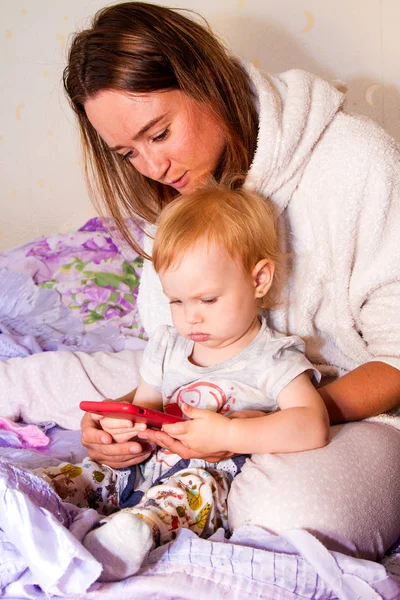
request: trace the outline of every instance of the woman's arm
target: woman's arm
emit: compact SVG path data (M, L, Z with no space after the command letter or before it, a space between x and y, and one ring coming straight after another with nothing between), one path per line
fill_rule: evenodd
M376 361L364 364L348 374L329 384L318 389L320 395L326 404L330 419L332 424L363 419L400 406L400 371L384 363ZM146 442L150 441L163 446L171 452L179 454L183 458L202 458L212 463L234 455L229 451L216 452L212 454L205 452L197 452L189 448L163 431L147 430L139 435L141 442L127 442L123 444L112 443L112 437L103 431L90 415L86 414L82 420L82 444L88 448L88 454L92 459L115 468L125 467L142 462L149 455L149 451L142 453L142 445L146 449ZM126 401L133 401L135 390L120 399Z
M376 361L366 363L331 383L321 387L318 390L326 405L329 415L331 424L360 420L391 410L400 406L400 370L383 362Z

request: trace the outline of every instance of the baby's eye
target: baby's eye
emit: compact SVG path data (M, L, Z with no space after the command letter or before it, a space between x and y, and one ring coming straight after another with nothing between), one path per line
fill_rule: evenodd
M202 302L206 304L212 304L216 302L217 300L217 298L209 298L205 299L202 299Z
M169 303L170 305L174 304L177 305L181 305L182 303L182 301L178 300L170 300Z

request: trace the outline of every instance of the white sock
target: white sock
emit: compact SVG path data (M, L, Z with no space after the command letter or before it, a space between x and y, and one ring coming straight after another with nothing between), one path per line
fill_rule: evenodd
M153 536L151 528L139 517L134 514L125 511L116 513L108 521L98 528L88 533L83 540L83 544L90 553L102 564L103 568L100 578L102 582L118 581L136 573L140 568L144 559L153 546Z

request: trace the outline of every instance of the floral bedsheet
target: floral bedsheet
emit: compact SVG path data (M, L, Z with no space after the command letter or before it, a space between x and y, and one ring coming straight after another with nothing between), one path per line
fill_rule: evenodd
M136 303L143 263L142 258L135 252L98 218L93 218L77 231L66 234L55 234L40 238L0 254L0 268L21 272L27 275L26 288L33 283L43 290L52 290L47 294L37 294L35 311L40 313L40 302L44 311L50 304L60 302L68 311L69 322L68 327L71 332L71 317L79 321L79 328L73 325L72 329L90 338L91 333L96 332L96 339L101 340L102 332L107 343L106 348L98 344L86 344L82 349L89 352L101 349L136 349L144 346L138 341L147 339L140 321ZM1 333L21 345L21 337L33 332L25 331L27 321L18 327L19 322L14 313L12 322L4 307L0 317ZM142 231L132 223L134 237L141 243L143 236ZM42 349L68 349L64 337L63 344L45 347L41 344ZM31 300L33 292L24 290L24 295ZM28 343L30 353L35 352L34 343ZM79 349L79 344L71 342L71 349ZM65 318L66 314L58 328L64 328ZM21 312L27 311L24 306Z

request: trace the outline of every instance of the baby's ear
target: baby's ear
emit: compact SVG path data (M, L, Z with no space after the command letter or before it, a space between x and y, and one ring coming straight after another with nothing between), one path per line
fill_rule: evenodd
M275 265L273 261L267 259L263 259L256 264L252 272L252 274L255 290L255 297L260 299L265 296L268 292L272 284L275 269Z

